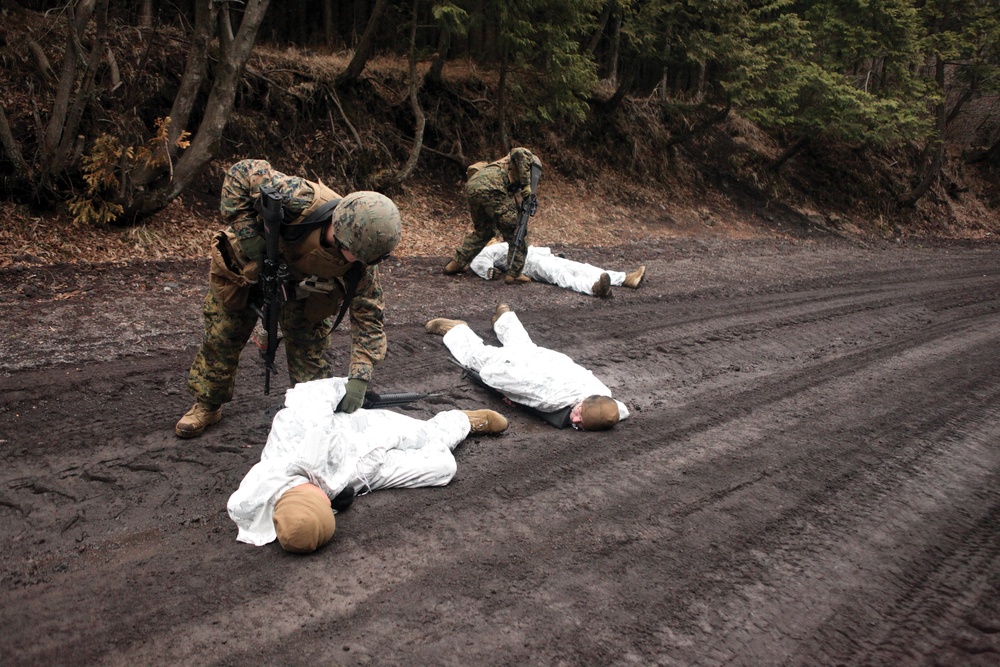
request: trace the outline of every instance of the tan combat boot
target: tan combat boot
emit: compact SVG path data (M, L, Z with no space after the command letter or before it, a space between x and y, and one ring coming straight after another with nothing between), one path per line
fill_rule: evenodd
M462 265L453 259L449 261L443 269L443 273L447 275L454 275L459 274L465 272L469 268L468 265Z
M529 283L531 282L531 279L527 276L523 274L520 274L516 276L508 274L504 278L504 283L508 285L519 285Z
M635 289L640 286L644 279L646 267L644 265L632 272L627 274L623 286Z
M592 291L595 296L602 298L607 298L612 295L610 277L608 273L604 272L600 276L599 280L592 286Z
M468 410L463 411L469 419L471 426L470 434L494 434L504 432L508 427L508 421L504 416L497 412L486 409L472 411Z
M496 326L495 325L500 316L507 312L511 312L509 305L505 303L500 303L497 307L491 321L492 325Z
M175 427L175 434L182 438L193 438L201 435L207 427L220 421L222 414L222 406L205 403L199 400L192 407L177 423Z
M443 318L436 318L428 321L425 325L425 330L430 333L443 336L449 331L456 326L463 325L467 322L460 320L455 320Z

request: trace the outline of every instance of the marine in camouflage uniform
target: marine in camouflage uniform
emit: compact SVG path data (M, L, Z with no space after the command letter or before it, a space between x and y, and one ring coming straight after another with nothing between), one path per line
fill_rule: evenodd
M519 203L515 196L519 194L522 200L532 194L530 182L530 168L533 163L540 165L540 161L527 148L514 148L506 157L491 163L478 163L469 168L470 175L466 184L466 190L474 229L465 238L462 244L444 270L446 274L463 273L482 249L499 233L503 239L513 246L519 215ZM508 284L528 281L527 277L522 275L528 243L526 234L524 244L516 249L507 270L505 280Z
M221 405L232 399L240 355L258 320L255 312L247 304L262 299L258 279L266 246L262 226L255 207L261 185L271 186L283 197L284 221L280 250L293 280L279 319L292 384L333 376L332 369L324 356L334 324L333 316L339 313L353 276L358 280L348 309L351 326L351 350L348 378L359 406L374 366L385 358L384 301L377 264L400 241L399 211L389 199L377 193L354 193L342 199L325 185L276 171L264 160L243 160L229 168L222 188L220 210L229 227L214 238L209 291L203 303L204 337L189 373L188 390L198 401L174 429L179 437L194 437L221 417ZM287 236L287 232L320 206L339 200L327 224Z

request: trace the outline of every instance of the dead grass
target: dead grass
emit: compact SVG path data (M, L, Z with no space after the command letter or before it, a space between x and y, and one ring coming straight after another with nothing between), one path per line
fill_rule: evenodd
M696 208L669 202L662 190L633 186L626 201L592 189L585 183L548 174L540 190L540 208L530 227L530 242L536 245L616 246L656 238L703 236L745 238L771 234L740 220L738 211L728 209L725 200L703 201ZM6 221L0 232L0 268L23 264L88 262L115 263L137 260L161 260L205 257L211 236L222 225L216 213L203 207L189 208L181 198L143 224L132 228L98 228L76 223L66 216L38 217L12 202L0 202L0 214ZM449 256L472 227L460 182L446 184L420 181L410 184L395 199L404 219L404 237L396 252L396 256Z

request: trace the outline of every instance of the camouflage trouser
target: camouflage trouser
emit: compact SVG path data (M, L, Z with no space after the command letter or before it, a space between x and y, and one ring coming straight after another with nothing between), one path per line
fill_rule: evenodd
M513 198L501 192L491 190L474 192L469 197L470 211L474 228L465 238L462 245L455 253L454 260L462 266L467 266L498 232L506 242L513 245L519 214L517 204ZM524 245L516 251L507 271L507 275L518 276L523 271L528 243L528 236L526 232Z
M204 331L203 340L189 373L188 390L196 399L218 405L229 402L232 398L240 355L253 331L257 318L252 309L233 311L224 307L210 289L203 305ZM329 364L323 354L327 347L333 322L328 318L312 325L304 316L304 301L292 301L285 304L279 318L290 378L293 384L332 376Z

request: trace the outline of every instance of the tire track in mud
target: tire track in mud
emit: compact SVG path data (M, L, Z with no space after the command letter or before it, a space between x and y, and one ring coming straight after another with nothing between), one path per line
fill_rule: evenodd
M6 452L0 495L0 525L6 538L15 514L4 498L59 505L58 522L38 511L42 528L72 524L47 547L33 544L31 527L17 529L18 544L2 554L42 569L4 595L0 621L11 630L0 646L34 664L72 653L72 662L115 664L170 661L233 664L295 660L346 663L459 660L467 664L638 662L876 664L925 659L970 628L971 612L987 605L997 553L997 413L1000 385L995 280L967 268L933 270L926 280L911 280L912 270L852 275L831 286L826 278L700 295L667 294L655 283L626 298L581 309L574 299L522 311L532 336L594 368L635 411L633 419L605 435L557 431L521 415L484 391L460 381L439 338L423 333L418 316L391 331L396 349L379 372L380 389L442 388L443 397L412 412L421 417L444 407L489 405L514 418L510 432L499 438L472 439L458 449L459 475L447 489L374 493L340 518L336 544L309 560L235 544L223 503L258 455L267 429L257 370L244 359L238 386L247 390L216 430L195 443L178 443L168 431L187 405L187 395L162 395L191 359L189 353L113 365L63 398L105 397L110 417L90 402L75 424L66 420L57 373L0 377L0 387L23 391L18 406L48 398L63 417L45 428L32 422L22 454ZM681 361L668 346L678 340L695 342ZM129 410L130 400L151 403L164 402L139 415ZM869 285L891 274L907 284ZM488 312L472 322L485 331Z
M560 486L565 485L575 488L582 486L592 489L617 489L613 475L605 478L578 480L573 476L586 477L589 469L608 463L600 458L588 459L586 467L580 466L573 457L566 461L560 461L559 452L548 449L544 458L550 472L554 468L561 472L554 484L545 485L543 480L527 475L530 469L538 470L543 461L529 461L522 469L506 470L502 476L506 483L506 489L516 501L506 505L508 523L514 514L513 524L522 526L521 530L509 535L489 535L488 544L513 542L518 535L535 535L544 534L548 540L557 543L556 553L573 551L573 546L586 521L581 518L575 526L569 521L566 526L540 525L529 521L536 512L525 507L520 513L516 511L520 505L530 506L543 505L540 495L557 493ZM506 589L510 592L514 581L513 592L530 597L545 589L545 581L551 577L551 571L531 574L518 572L508 556L501 550L492 553L480 554L480 549L442 556L443 564L429 567L430 571L414 573L415 577L406 575L397 581L385 582L387 587L371 595L365 593L361 597L365 605L375 605L378 609L391 606L401 599L406 599L429 586L440 586L442 581L451 582L449 588L463 590L475 585L479 575L484 569L493 573L492 579L500 590ZM826 364L831 370L813 367L799 370L803 377L797 384L788 385L788 378L780 378L770 383L770 390L762 390L758 387L747 390L743 394L754 397L754 402L748 405L743 396L735 396L718 402L724 404L734 404L744 406L734 409L728 417L728 422L745 418L756 410L767 407L768 402L793 401L804 392L815 391L832 382L847 382L851 376L862 372L874 365L890 363L895 359L908 351L962 331L970 323L962 321L953 321L912 339L894 343L880 350L869 350L853 355L847 360L837 359ZM679 505L669 492L657 498L653 488L662 484L662 480L654 480L654 486L646 486L630 506L620 498L615 498L613 493L602 492L601 497L593 498L585 506L591 508L614 503L625 516L641 515L641 507L648 505L672 507L668 513L672 522L692 522L697 513L706 513L740 493L752 494L762 483L772 483L775 477L785 472L781 467L776 470L766 470L757 477L723 488L696 501L697 505L685 507ZM663 541L669 539L670 534L658 528L657 522L651 520L645 530L628 531L624 530L601 536L600 547L590 554L582 554L596 559L619 555L622 549L634 548L645 543L650 546L646 551L633 555L633 560L657 562L657 555ZM712 586L734 591L741 582L759 580L767 570L763 567L754 568L745 564L737 568L738 576L735 581L720 578L719 572L725 570L725 560L713 562L713 567L696 567L698 563L684 562L689 572L704 572L703 579L716 582ZM338 627L358 625L353 637L355 641L369 646L378 645L380 639L391 643L391 633L401 628L392 628L380 631L376 624L350 614L345 617L336 616ZM697 436L699 430L707 432L725 427L727 420L710 411L700 415L702 419L687 426L689 432L685 432L681 426L668 429L661 442L683 442L685 438ZM467 523L489 524L493 522L500 523L506 515L500 515L486 507L475 507L480 501L477 491L464 498L449 498L448 504L458 503L464 506L466 500L472 506L464 512L465 517L458 517L456 523L463 526ZM855 479L858 475L857 471L849 468L842 476L833 478L820 490L809 497L810 502L804 504L808 508L812 504L821 505L833 493L847 484L857 487L860 481ZM583 654L592 657L599 648L600 639L593 636L593 625L588 625L591 630L587 633L576 633L569 629L563 630L569 634L564 639L582 647ZM832 464L838 454L857 454L865 445L863 437L874 429L873 423L864 423L852 437L842 432L841 436L855 443L851 451L838 450L828 458ZM635 627L628 629L641 636L652 635L660 638L650 645L660 650L678 647L663 643L664 628ZM417 550L427 547L425 538L412 531L399 535L393 527L393 541L399 541ZM456 610L461 617L481 615L480 601L463 601L466 606ZM692 553L701 554L710 553L712 545L701 540L692 544L688 538ZM284 635L273 640L280 646L297 643L306 638L296 633L290 637ZM577 499L556 502L560 513L567 513L580 506ZM655 451L655 443L641 442L631 448L638 456L651 447ZM330 624L335 621L324 615L324 620L308 627L308 631L323 633L322 624ZM682 612L682 607L669 606L661 611L662 617L676 616ZM361 552L383 552L385 547L378 538L373 538L376 543ZM473 577L455 579L454 572L469 568L471 562ZM447 648L439 643L431 643L429 655L438 655ZM432 515L443 509L436 506L446 503L442 500L431 504L424 509ZM714 459L726 452L714 452L706 447L700 450L704 456ZM622 465L621 458L628 460L628 453L618 449L615 464ZM579 612L579 600L572 602L564 601L571 611ZM793 523L804 521L801 511L786 521ZM721 661L728 655L717 647L714 659ZM785 533L785 521L771 530L780 535ZM337 653L320 651L312 656L331 658ZM994 349L995 340L991 338L982 347L987 350ZM523 487L509 481L510 477L526 480ZM648 611L656 606L654 601L649 600L642 606ZM507 617L493 620L503 623L514 623L514 618ZM746 646L737 646L729 656L741 655L737 649L746 651ZM540 545L531 545L529 539L529 545L521 549L543 550ZM915 406L922 414L933 405ZM641 598L641 591L630 591L632 599ZM601 608L592 591L590 597L596 608ZM560 627L560 620L548 619L556 629ZM588 597L586 591L575 591L575 596ZM753 539L747 537L751 541L742 547L749 549L754 547ZM538 656L537 652L527 651L523 657ZM644 652L641 646L636 646L634 650L641 656ZM441 526L435 526L434 534L442 534ZM829 509L818 513L818 518L834 510ZM767 434L763 433L756 441L765 441ZM677 643L677 629L670 632ZM690 593L700 592L703 598L706 591L696 589ZM544 487L534 493L529 490L533 487ZM535 610L525 608L517 611L527 613ZM507 600L508 605L518 606L513 600ZM712 533L719 535L722 531L717 527ZM455 526L452 531L458 534L462 530ZM949 360L941 363L947 367L953 362ZM771 642L777 642L781 638L770 637ZM704 642L710 634L697 639ZM484 520L476 521L483 514L487 515ZM555 592L547 590L546 595L553 596ZM717 619L712 619L717 625L724 625ZM827 538L826 546L830 546L831 538ZM675 597L683 591L674 590ZM372 595L383 600L371 600ZM344 554L348 560L353 555ZM612 598L628 597L611 595ZM821 551L823 544L815 548ZM691 577L695 582L700 577ZM673 461L675 465L684 461L679 461ZM591 452L584 452L584 458ZM873 472L864 473L870 477ZM761 432L765 427L757 427ZM886 479L894 479L891 474ZM481 533L480 539L487 537ZM724 540L719 536L719 544ZM430 614L434 610L424 610ZM581 442L570 443L575 446ZM610 520L615 517L603 517ZM379 517L372 517L376 522ZM610 640L610 635L604 639Z
M447 616L441 609L423 609L423 613L428 615L423 622L446 627L450 631L458 632L463 624L448 620L453 616L464 619L487 617L489 622L515 628L519 616L538 616L540 607L552 606L559 593L565 596L562 600L563 608L556 605L579 629L564 627L569 621L556 615L545 619L555 634L561 636L561 646L578 646L582 657L595 655L601 641L610 641L614 638L605 630L606 637L600 637L604 613L635 623L637 619L629 613L629 604L608 609L607 599L636 603L650 618L669 619L682 615L689 595L699 595L703 601L716 589L722 590L717 601L724 606L734 591L751 586L764 586L759 580L772 576L773 565L740 563L740 551L757 551L757 558L765 558L765 551L803 553L791 561L792 572L785 575L793 583L808 569L798 561L820 554L826 549L836 550L836 535L865 530L857 526L863 519L851 519L841 524L806 530L789 530L787 524L819 521L832 515L855 517L851 507L845 507L843 501L830 500L830 495L843 494L848 503L863 511L861 518L876 525L884 520L880 506L892 490L884 487L873 492L878 498L856 497L857 488L865 489L878 479L865 480L855 479L856 471L848 470L841 476L830 479L822 489L806 496L805 511L798 510L788 517L779 516L776 526L763 526L762 534L742 532L730 537L743 540L732 545L728 554L713 555L711 546L696 536L686 535L679 527L667 525L668 530L661 530L662 519L643 515L643 507L671 505L670 491L656 490L662 481L651 479L627 497L619 497L627 487L614 484L614 472L601 475L578 470L585 483L560 477L556 484L532 496L517 496L501 510L478 507L469 508L447 522L450 532L437 524L430 532L438 536L464 532L460 527L469 523L513 526L510 530L490 531L480 528L475 546L435 544L433 549L419 530L405 528L405 524L388 528L393 535L393 542L408 545L400 548L403 552L432 550L440 556L439 564L428 564L424 570L392 576L385 589L372 593L364 592L359 600L354 600L349 613L341 615L328 611L318 620L290 636L284 635L271 639L279 646L298 645L305 642L310 633L322 635L335 624L348 645L378 646L392 643L392 634L402 629L392 626L385 627L370 614L355 613L353 603L374 610L390 609L430 586L438 586L448 590L468 590L469 586L491 587L507 593L507 597L487 601L462 599L449 601ZM585 581L594 576L593 569L604 567L614 570L624 550L628 551L628 561L634 568L639 563L652 563L654 575L656 565L665 562L661 552L672 539L682 539L691 555L685 557L683 549L672 549L670 566L684 573L684 581L678 585L693 587L689 591L675 588L671 590L672 598L681 602L677 604L656 600L657 590L648 600L649 592L638 589L628 591L628 595L617 595L601 581L587 582L595 590L586 590L587 586L581 586L582 590L564 591L549 590L548 580L556 578L555 571L582 570L577 574ZM653 636L659 638L644 650L642 646L631 647L637 655L650 659L665 649L684 663L683 653L676 653L686 645L702 646L726 630L725 623L733 621L711 610L718 607L712 604L701 612L708 618L702 620L687 623L696 635L684 642L678 634L684 627L626 627L629 636ZM613 524L622 517L631 518L638 525L627 525L609 534L587 534L586 526L594 521L594 512L602 514L600 507L616 507L613 514L599 517L609 521L596 521L600 525ZM603 490L600 496L581 506L578 500L558 499L562 486L570 487L570 494L581 487ZM809 595L789 594L783 597L785 613L803 617L808 611ZM554 562L528 571L520 570L516 553L522 554L527 562L536 563L530 556L535 551L558 554ZM718 505L734 493L746 490L749 494L760 480L752 480L752 483L735 486L716 496L697 510L704 512L709 509L708 505ZM729 651L717 646L712 663L747 655L748 647L736 641ZM453 648L443 636L449 633L441 629L427 647L427 656L438 655ZM519 651L517 646L511 647L510 661L537 658L545 647L532 645L529 650ZM344 555L353 573L353 565L361 565L360 578L365 579L369 568L354 560L359 554L353 551ZM580 554L577 545L581 532L595 542L595 548ZM668 511L669 521L675 524L679 519L693 523L690 512ZM383 553L384 539L375 537L370 548L362 548L361 553ZM331 659L338 654L334 649L306 654L312 659ZM512 609L506 614L488 613L484 605L493 600L503 609ZM538 514L551 517L570 515L557 524L539 523ZM704 466L726 453L703 450ZM957 414L952 421L956 423L975 422L977 415ZM781 652L769 654L757 648L753 653L763 660L773 660ZM877 475L891 481L897 478L897 471L889 469ZM712 532L720 545L725 539L725 530L716 527ZM781 636L769 636L767 646L772 650L780 644ZM705 623L717 630L698 634L697 629ZM916 470L907 485L922 485ZM755 621L756 627L766 630L770 626L764 619ZM451 504L464 500L475 503L475 498L450 498L447 502ZM744 631L751 635L745 640L759 639L763 632ZM840 631L852 624L852 618L841 619ZM807 626L796 640L808 638L811 628ZM696 652L687 656L693 662L706 656ZM546 513L544 508L559 505L559 513ZM685 455L675 455L674 464L684 464ZM763 479L772 478L783 471L767 471ZM254 614L242 608L240 616L254 618ZM869 423L858 428L863 435L871 428ZM559 655L572 661L573 652ZM915 453L916 459L929 454L925 451ZM894 460L887 465L893 468L901 466ZM864 443L854 443L855 450L864 447ZM430 515L440 510L431 504ZM484 553L481 545L494 545ZM775 623L771 630L788 625ZM668 628L672 642L665 642ZM852 453L841 448L835 454ZM483 513L487 514L480 522L475 519ZM488 660L490 655L484 653L478 657ZM370 521L377 524L380 517L372 517ZM824 532L818 541L814 532ZM579 560L587 561L587 567L581 567ZM738 628L728 628L738 637ZM836 585L826 582L827 587L833 586L836 594ZM404 528L402 535L396 532L398 528ZM822 584L824 578L813 575ZM739 601L745 593L741 593L735 597ZM467 630L475 631L474 622ZM994 375L994 392L990 397L996 398ZM890 516L894 514L891 510L884 513ZM551 543L544 546L539 540ZM539 496L556 496L548 499ZM912 463L903 468L909 470Z

